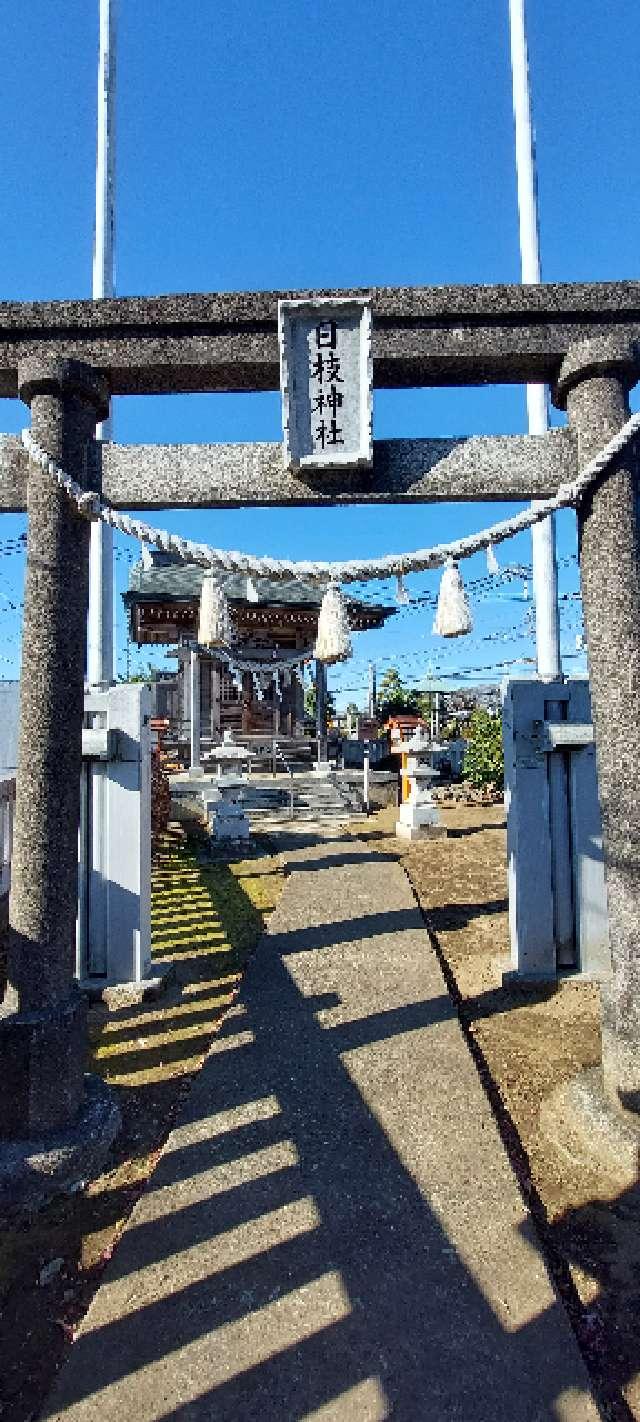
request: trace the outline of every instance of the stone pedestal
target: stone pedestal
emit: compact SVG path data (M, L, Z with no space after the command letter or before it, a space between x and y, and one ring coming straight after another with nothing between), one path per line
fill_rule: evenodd
M61 1001L35 1011L10 1012L0 1009L0 1078L3 1082L2 1105L0 1112L0 1139L12 1139L36 1136L44 1132L58 1130L74 1119L80 1108L84 1087L85 1023L85 1006L80 993L70 988L69 995Z
M421 806L413 805L408 801L401 806L395 828L396 836L407 840L438 839L443 839L447 837L446 827L439 823L435 806Z
M78 840L90 526L74 508L51 474L31 465L28 488L28 543L24 606L17 789L11 895L7 988L0 1012L0 1079L10 1087L0 1097L0 1139L19 1143L18 1156L24 1160L29 1140L82 1127L86 1104L84 1089L85 1034L82 1003L74 983L75 930L78 888ZM40 445L82 485L85 481L88 448L97 421L108 414L108 393L101 377L79 361L27 361L19 367L19 396L31 405L33 434ZM104 1111L104 1148L108 1148L118 1119L109 1103ZM10 1191L11 1160L0 1146L0 1183ZM44 1171L49 1187L55 1188L54 1168Z
M236 777L227 777L219 776L216 785L218 797L213 805L208 807L211 831L216 840L229 840L233 841L248 840L250 836L250 826L242 800L244 781Z
M640 1109L640 758L637 747L637 729L640 724L640 526L637 440L589 489L578 510L581 581L590 678L609 919L612 977L603 995L603 1064L605 1088L611 1096L632 1109ZM636 350L615 337L580 343L571 349L562 366L554 397L567 413L578 440L579 464L581 468L629 418L628 390L636 383L640 369Z

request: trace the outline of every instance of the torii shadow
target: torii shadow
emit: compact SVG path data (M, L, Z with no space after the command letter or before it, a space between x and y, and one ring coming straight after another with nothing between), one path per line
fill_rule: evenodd
M155 1422L216 1418L216 1422L290 1422L303 1418L453 1422L540 1422L595 1417L585 1395L585 1375L561 1304L555 1300L535 1316L503 1326L427 1199L357 1087L344 1056L360 1047L443 1024L457 1015L447 993L334 1027L321 1025L317 1014L337 1001L334 994L306 998L294 980L287 957L294 949L291 932L265 934L247 974L241 1003L230 1013L186 1105L183 1123L153 1177L146 1212L128 1228L106 1279L108 1288L125 1287L128 1302L119 1317L95 1323L76 1343L49 1417L98 1415L111 1422L140 1396L140 1415ZM198 1247L196 1272L180 1262ZM155 1291L141 1282L144 1269L158 1282ZM534 1229L528 1220L523 1228L537 1252ZM92 1406L74 1410L84 1397Z

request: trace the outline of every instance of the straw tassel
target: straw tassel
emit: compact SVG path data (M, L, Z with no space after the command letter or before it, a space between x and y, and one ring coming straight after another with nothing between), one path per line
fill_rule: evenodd
M465 589L457 564L452 559L448 559L442 575L435 618L433 626L433 634L447 637L454 637L467 634L472 630L472 619Z
M316 659L328 664L346 660L352 655L352 647L347 609L340 587L336 584L330 584L325 591L319 612L317 636L314 654Z
M398 605L408 605L410 601L409 594L405 584L403 574L401 573L396 575L396 589L395 600Z
M492 544L490 543L487 547L487 564L488 572L492 575L497 575L500 571L500 567Z
M200 598L198 633L198 644L207 647L218 647L228 644L232 635L228 603L223 586L215 581L212 572L206 571L203 579Z

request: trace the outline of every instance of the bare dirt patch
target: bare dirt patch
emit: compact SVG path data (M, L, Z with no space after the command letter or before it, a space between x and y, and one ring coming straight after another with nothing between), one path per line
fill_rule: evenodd
M509 953L505 820L502 806L440 807L449 838L408 844L393 836L394 811L383 811L357 833L402 858L441 960L521 1187L538 1225L555 1280L564 1298L608 1419L640 1418L640 1193L611 1163L594 1158L590 1169L553 1145L539 1128L540 1103L560 1084L600 1060L599 989L578 979L532 993L502 988L502 971Z

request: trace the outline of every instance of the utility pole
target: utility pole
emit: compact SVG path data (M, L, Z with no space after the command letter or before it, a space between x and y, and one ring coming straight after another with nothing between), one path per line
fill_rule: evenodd
M368 715L371 719L375 718L377 711L377 696L376 673L376 666L371 660L368 664Z
M115 141L116 51L116 0L100 0L99 72L98 76L96 194L92 297L98 299L114 296ZM113 682L114 674L114 641L113 530L100 521L91 524L88 631L87 678L90 685ZM96 428L97 440L112 439L112 421L110 416Z
M534 142L532 123L524 5L526 0L509 0L512 75L522 283L539 284L541 279ZM536 646L538 675L544 680L558 679L562 674L560 651L555 525L552 515L532 528L533 587L536 612ZM528 428L531 435L544 435L549 428L546 386L542 385L527 385Z

